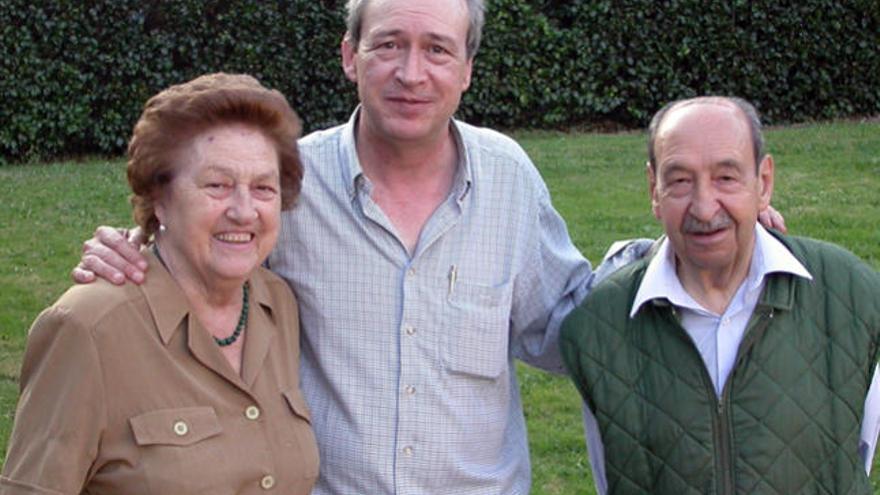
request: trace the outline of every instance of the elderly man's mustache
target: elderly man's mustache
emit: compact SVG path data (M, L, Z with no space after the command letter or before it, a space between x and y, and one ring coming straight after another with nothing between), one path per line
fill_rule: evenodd
M713 218L706 222L700 220L689 214L685 217L682 229L684 233L693 233L700 234L714 232L728 227L732 225L733 221L729 214L724 210L720 210Z

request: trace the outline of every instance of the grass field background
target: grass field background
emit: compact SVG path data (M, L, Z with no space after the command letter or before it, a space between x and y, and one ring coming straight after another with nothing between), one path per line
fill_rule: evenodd
M79 162L0 167L0 405L0 451L5 452L17 397L17 377L27 329L37 313L61 294L70 283L69 272L78 259L82 243L99 224L131 225L123 160L90 160ZM773 204L785 215L790 233L828 239L847 248L880 269L880 123L844 122L767 130L768 149L776 158L776 186ZM644 168L645 154L644 133L606 134L515 133L537 165L549 186L555 205L566 220L573 240L590 260L598 261L613 240L636 237L656 237L662 230L650 214ZM564 379L520 365L519 373L532 450L533 494L594 494L581 428L579 401L574 387ZM878 494L880 475L871 476Z

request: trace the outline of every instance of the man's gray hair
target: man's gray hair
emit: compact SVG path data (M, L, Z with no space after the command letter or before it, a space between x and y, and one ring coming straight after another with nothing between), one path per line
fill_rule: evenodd
M764 140L760 118L756 109L750 102L738 97L703 96L694 98L677 100L665 105L654 115L649 125L648 148L649 163L656 174L657 168L655 150L656 134L666 115L672 110L679 107L696 103L715 101L726 101L737 107L745 116L749 126L752 141L754 158L757 172L765 154L764 147Z
M464 0L467 6L469 17L469 25L467 34L466 49L467 58L473 58L476 54L479 48L481 40L482 30L485 18L485 9L484 0ZM347 32L351 43L357 48L360 40L364 14L369 0L348 0L347 5Z

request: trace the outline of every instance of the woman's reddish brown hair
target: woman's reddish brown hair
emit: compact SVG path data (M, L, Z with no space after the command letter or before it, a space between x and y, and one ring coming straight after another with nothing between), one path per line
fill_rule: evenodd
M154 203L162 189L173 179L177 167L186 165L178 162L179 153L193 137L215 126L236 123L250 125L261 131L274 145L278 154L282 209L290 209L299 195L303 173L296 142L301 132L301 125L298 117L280 92L266 88L251 76L220 73L201 76L188 82L172 86L149 99L140 118L135 126L128 148L127 176L132 192L131 200L135 222L150 236L158 230L159 222L155 214Z

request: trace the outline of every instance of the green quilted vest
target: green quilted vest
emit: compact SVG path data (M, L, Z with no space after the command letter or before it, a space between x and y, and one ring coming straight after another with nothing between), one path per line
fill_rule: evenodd
M678 321L674 307L664 300L645 303L633 319L627 316L649 260L644 259L620 270L603 283L565 320L561 338L562 353L575 384L596 417L604 444L609 494L832 494L870 494L870 488L859 454L859 438L864 402L876 360L880 327L880 275L846 251L823 242L778 236L813 275L813 282L786 274L770 275L738 351L737 360L719 401L698 351Z

